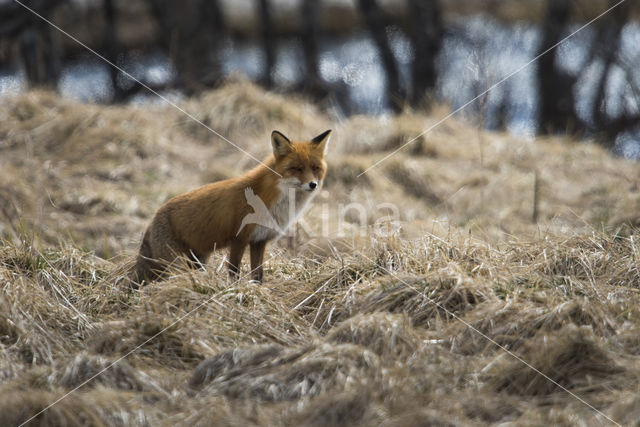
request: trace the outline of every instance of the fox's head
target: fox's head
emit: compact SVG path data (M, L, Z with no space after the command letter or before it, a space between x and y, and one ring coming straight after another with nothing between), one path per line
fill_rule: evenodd
M271 138L275 163L274 170L282 176L280 183L287 187L299 189L311 192L320 189L326 172L326 164L324 157L328 144L330 138L331 130L328 130L309 141L291 141L284 135L277 131L273 131Z

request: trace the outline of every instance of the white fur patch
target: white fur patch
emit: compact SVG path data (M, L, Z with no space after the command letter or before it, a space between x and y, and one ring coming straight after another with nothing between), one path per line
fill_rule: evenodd
M279 230L261 225L257 225L250 238L251 241L256 241L269 240L284 234L291 225L298 219L315 195L319 192L318 189L311 191L303 190L299 180L295 178L281 179L278 185L280 192L279 197L269 211L279 228Z

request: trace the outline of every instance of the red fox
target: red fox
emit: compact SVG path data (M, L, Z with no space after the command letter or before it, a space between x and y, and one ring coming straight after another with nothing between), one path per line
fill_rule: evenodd
M324 158L331 132L329 130L308 141L294 142L278 131L273 131L271 138L273 153L260 165L238 177L209 184L172 198L159 208L145 232L136 262L130 276L134 288L161 277L165 267L179 256L186 256L192 266L204 265L213 250L230 247L229 272L232 278L238 277L241 260L246 247L250 246L250 261L253 280L261 282L263 275L262 263L267 242L284 232L299 216L312 198L318 193L322 185L327 166Z

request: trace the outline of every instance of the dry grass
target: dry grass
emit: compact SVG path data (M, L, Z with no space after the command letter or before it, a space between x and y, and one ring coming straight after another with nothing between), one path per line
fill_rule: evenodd
M33 421L33 425L352 425L603 424L608 420L557 386L561 385L622 425L637 422L640 339L640 242L633 224L638 222L638 165L611 156L594 145L560 140L522 141L504 134L486 134L482 159L478 152L477 130L450 121L419 142L420 148L404 151L360 178L355 177L385 153L438 119L411 113L386 121L358 116L333 126L326 115L299 99L296 103L243 82L231 82L224 88L184 102L185 107L256 155L266 154L271 127L302 137L335 127L326 193L319 196L296 240L272 245L266 267L266 282L261 287L244 280L231 283L222 267L223 254L216 254L203 272L176 268L167 280L131 292L122 279L146 222L165 198L211 179L234 175L253 163L169 109L161 107L105 107L83 105L34 91L6 101L0 108L0 234L0 425L19 425L68 392L74 391ZM385 236L376 233L379 203L393 203L401 208L401 228ZM531 223L533 172L542 180L539 224ZM358 201L369 208L364 220L352 211L339 229L339 206ZM556 382L550 382L505 352L506 348ZM321 203L327 203L329 221L324 225Z

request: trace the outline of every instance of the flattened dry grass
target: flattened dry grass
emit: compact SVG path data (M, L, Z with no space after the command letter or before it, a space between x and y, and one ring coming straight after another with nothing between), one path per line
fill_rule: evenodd
M564 391L563 386L609 416L628 421L638 377L638 295L636 282L623 280L636 265L637 238L595 235L572 238L569 246L563 236L497 246L470 238L426 236L420 239L398 241L393 238L363 246L359 254L335 253L319 265L299 256L289 266L270 260L268 281L260 287L245 280L230 283L225 272L175 270L168 279L133 292L117 278L121 266L67 246L41 252L26 244L20 247L4 242L0 256L0 277L5 285L2 301L0 348L2 392L13 396L0 407L7 420L24 420L76 387L81 387L38 418L44 424L149 425L159 420L200 425L209 423L271 425L343 423L355 425L411 423L426 419L433 423L468 424L549 420L542 408L556 408L558 421L573 411L592 421L603 417ZM522 363L496 344L512 352L531 366ZM603 263L613 264L606 268L585 268ZM524 267L532 280L522 281ZM116 300L105 309L105 297ZM528 250L529 265L521 262ZM295 285L295 293L281 290Z
M535 337L528 342L522 351L529 356L529 362L537 371L517 360L501 361L488 370L489 381L497 390L524 396L544 396L554 393L564 393L566 388L582 396L595 389L606 391L625 386L625 369L617 365L604 349L594 341L590 330L577 328L570 324L564 329Z

